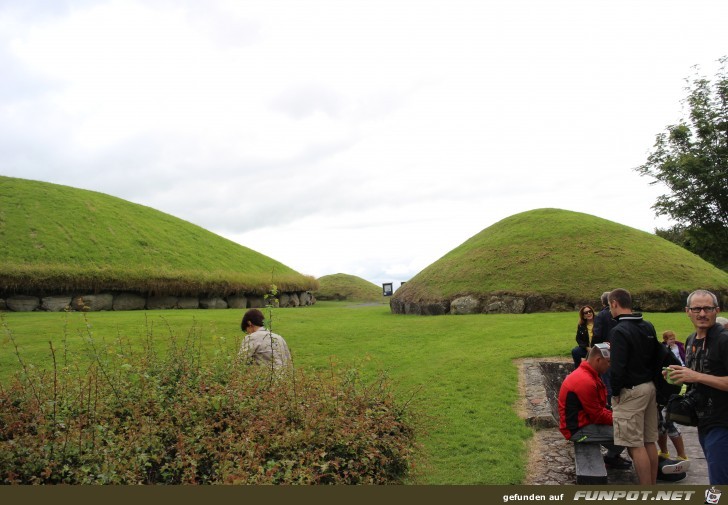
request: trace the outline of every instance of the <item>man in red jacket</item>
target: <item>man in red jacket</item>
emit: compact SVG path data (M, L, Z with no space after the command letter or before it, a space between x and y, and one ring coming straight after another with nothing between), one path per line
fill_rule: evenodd
M599 443L608 449L604 458L605 464L616 469L626 469L631 467L632 463L621 456L624 447L614 445L612 413L606 406L607 388L599 377L610 368L610 352L609 343L597 343L592 348L586 360L573 372L566 377L560 388L558 403L560 422L560 430L566 439L578 443Z

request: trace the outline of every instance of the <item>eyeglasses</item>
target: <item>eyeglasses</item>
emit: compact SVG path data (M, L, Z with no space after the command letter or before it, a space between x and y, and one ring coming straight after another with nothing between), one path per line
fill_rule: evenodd
M589 310L587 310L583 312L584 315L589 314L593 314L593 311Z
M688 307L689 311L695 314L699 314L702 310L703 311L707 314L709 314L715 311L718 307L712 306L705 306L701 307Z

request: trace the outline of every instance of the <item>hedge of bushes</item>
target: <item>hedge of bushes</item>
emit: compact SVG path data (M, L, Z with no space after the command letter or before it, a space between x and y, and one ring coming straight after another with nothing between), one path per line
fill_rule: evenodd
M221 353L204 360L198 342L171 343L162 356L150 345L135 353L122 345L102 348L89 339L87 361L69 356L64 349L51 349L54 364L45 371L26 365L8 384L0 385L0 482L7 484L398 484L408 475L415 448L413 418L406 405L396 399L386 378L364 384L356 371L320 374L293 369L277 374L266 368L238 364L233 353Z

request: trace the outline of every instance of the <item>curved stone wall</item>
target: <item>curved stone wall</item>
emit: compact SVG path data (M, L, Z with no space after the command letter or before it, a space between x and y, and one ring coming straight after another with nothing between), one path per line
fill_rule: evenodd
M147 295L131 292L109 292L96 294L67 294L43 296L25 295L12 295L0 299L0 310L20 312L43 311L53 312L70 311L106 311L184 309L234 309L261 308L266 306L267 301L262 295L248 294L238 294L225 297L211 296L197 296L181 297L165 295ZM281 293L274 305L280 307L293 307L313 305L316 300L311 292L304 291L300 292Z
M468 314L514 314L544 312L559 312L578 311L583 305L590 305L598 310L602 307L598 297L593 300L576 300L563 297L540 295L522 295L498 293L496 294L459 296L453 299L433 302L414 302L395 296L389 299L391 311L396 314L434 315L451 314L455 315ZM661 292L632 293L635 310L647 312L678 312L684 310L685 304L689 291ZM728 290L712 290L718 297L723 311L728 305Z

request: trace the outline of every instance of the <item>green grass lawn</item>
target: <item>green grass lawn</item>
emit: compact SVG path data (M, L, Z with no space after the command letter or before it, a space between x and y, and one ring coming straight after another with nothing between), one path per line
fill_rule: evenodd
M515 406L518 400L518 371L512 360L527 357L568 356L573 345L578 315L574 313L557 313L422 317L391 314L387 304L353 305L342 302L321 302L311 307L273 310L273 329L285 337L291 349L296 366L319 370L357 368L368 378L383 370L390 376L403 400L410 398L424 429L420 439L423 446L411 484L518 484L523 481L526 463L526 444L532 432L517 415ZM213 352L219 346L237 346L242 335L239 329L242 310L178 310L174 311L75 313L4 313L0 344L0 382L20 368L8 330L12 334L26 363L36 366L51 366L49 340L59 355L66 347L71 360L85 360L84 341L91 334L96 342L114 345L118 341L142 344L151 332L158 345L168 345L170 330L182 346L189 331L199 331L207 352ZM693 328L685 314L647 314L659 333L670 328L683 340Z

